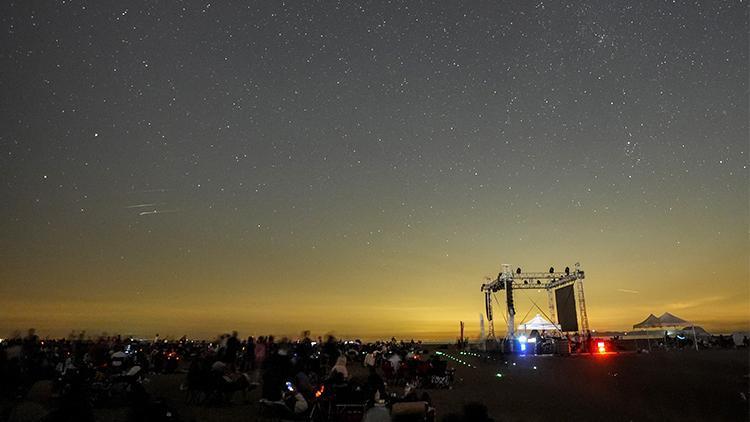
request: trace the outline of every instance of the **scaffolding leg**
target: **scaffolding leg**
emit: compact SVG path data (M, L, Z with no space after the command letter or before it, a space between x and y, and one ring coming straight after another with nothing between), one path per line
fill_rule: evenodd
M515 312L511 310L508 314L508 332L507 337L510 342L510 349L511 353L515 352L515 337L514 322L514 318Z
M581 324L581 331L586 335L590 332L589 327L584 294L583 285L582 281L579 279L576 283L576 288L578 295L579 312L580 316Z
M550 321L551 322L556 325L557 321L555 307L554 293L552 289L548 289L547 291L548 295L549 315Z
M491 293L488 291L486 291L485 294L486 315L488 322L488 326L489 332L487 338L494 340L495 338L492 304L491 297Z

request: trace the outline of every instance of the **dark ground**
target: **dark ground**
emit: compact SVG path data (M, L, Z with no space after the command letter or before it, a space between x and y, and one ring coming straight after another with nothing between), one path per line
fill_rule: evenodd
M454 351L444 350L450 355L470 363L474 368L452 361L450 365L456 367L457 381L453 390L428 390L438 413L438 422L446 413L459 412L465 403L475 401L484 402L495 421L540 421L545 420L606 421L750 421L748 403L741 398L740 393L748 394L749 355L747 350L679 351L638 354L633 353L608 355L559 357L547 356L510 358L508 362L461 355ZM251 392L246 403L238 396L231 405L210 408L184 405L184 393L178 390L184 374L153 376L148 386L151 393L164 398L178 411L180 417L188 421L257 421L258 390ZM105 421L121 421L125 414L114 410L98 411L98 416ZM354 376L365 373L361 368L350 365Z

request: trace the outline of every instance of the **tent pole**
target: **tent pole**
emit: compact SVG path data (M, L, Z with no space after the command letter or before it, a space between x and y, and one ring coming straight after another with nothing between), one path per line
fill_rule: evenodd
M698 351L697 336L696 337L695 326L693 322L692 326L692 330L694 337L694 343L696 351Z

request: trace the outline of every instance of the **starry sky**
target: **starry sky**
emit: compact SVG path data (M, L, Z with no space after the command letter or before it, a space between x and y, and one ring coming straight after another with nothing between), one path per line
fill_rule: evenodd
M236 328L244 335L269 333L294 335L304 329L368 338L391 335L430 339L455 339L459 320L467 321L467 334L476 336L484 300L479 288L485 275L496 275L504 262L531 272L580 263L586 274L586 298L591 328L625 330L652 313L670 312L717 332L750 328L750 270L748 160L748 9L745 1L705 2L590 2L544 0L529 2L376 1L234 2L9 1L0 3L0 333L35 326L41 334L64 335L72 329L167 336L210 336ZM520 291L515 302L519 319L538 302L545 310L546 294Z

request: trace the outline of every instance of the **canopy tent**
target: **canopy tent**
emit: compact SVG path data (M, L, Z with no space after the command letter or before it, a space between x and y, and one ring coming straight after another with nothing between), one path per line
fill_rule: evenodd
M651 314L645 319L645 320L637 324L634 324L633 327L634 329L645 328L659 328L661 327L661 323L659 319L655 315Z
M633 324L634 329L642 328L641 329L665 328L683 326L689 324L689 322L667 312L665 312L657 318L652 313L643 321L637 324ZM696 350L698 350L696 327L692 323L690 328L693 335Z
M661 323L663 327L680 326L688 324L688 322L667 312L665 312L658 318Z
M534 330L543 331L541 330L551 331L555 330L559 331L560 327L543 318L539 313L535 317L525 322L526 323L519 324L518 329L520 331L527 331Z
M656 328L674 327L683 326L689 324L689 322L665 311L661 316L657 317L651 314L643 321L637 324L633 325L633 329L643 328L641 329Z
M711 334L706 331L703 327L697 326L685 326L687 327L683 327L680 331L685 335L690 334L694 331L697 337L701 337L702 338L707 337L711 337Z

